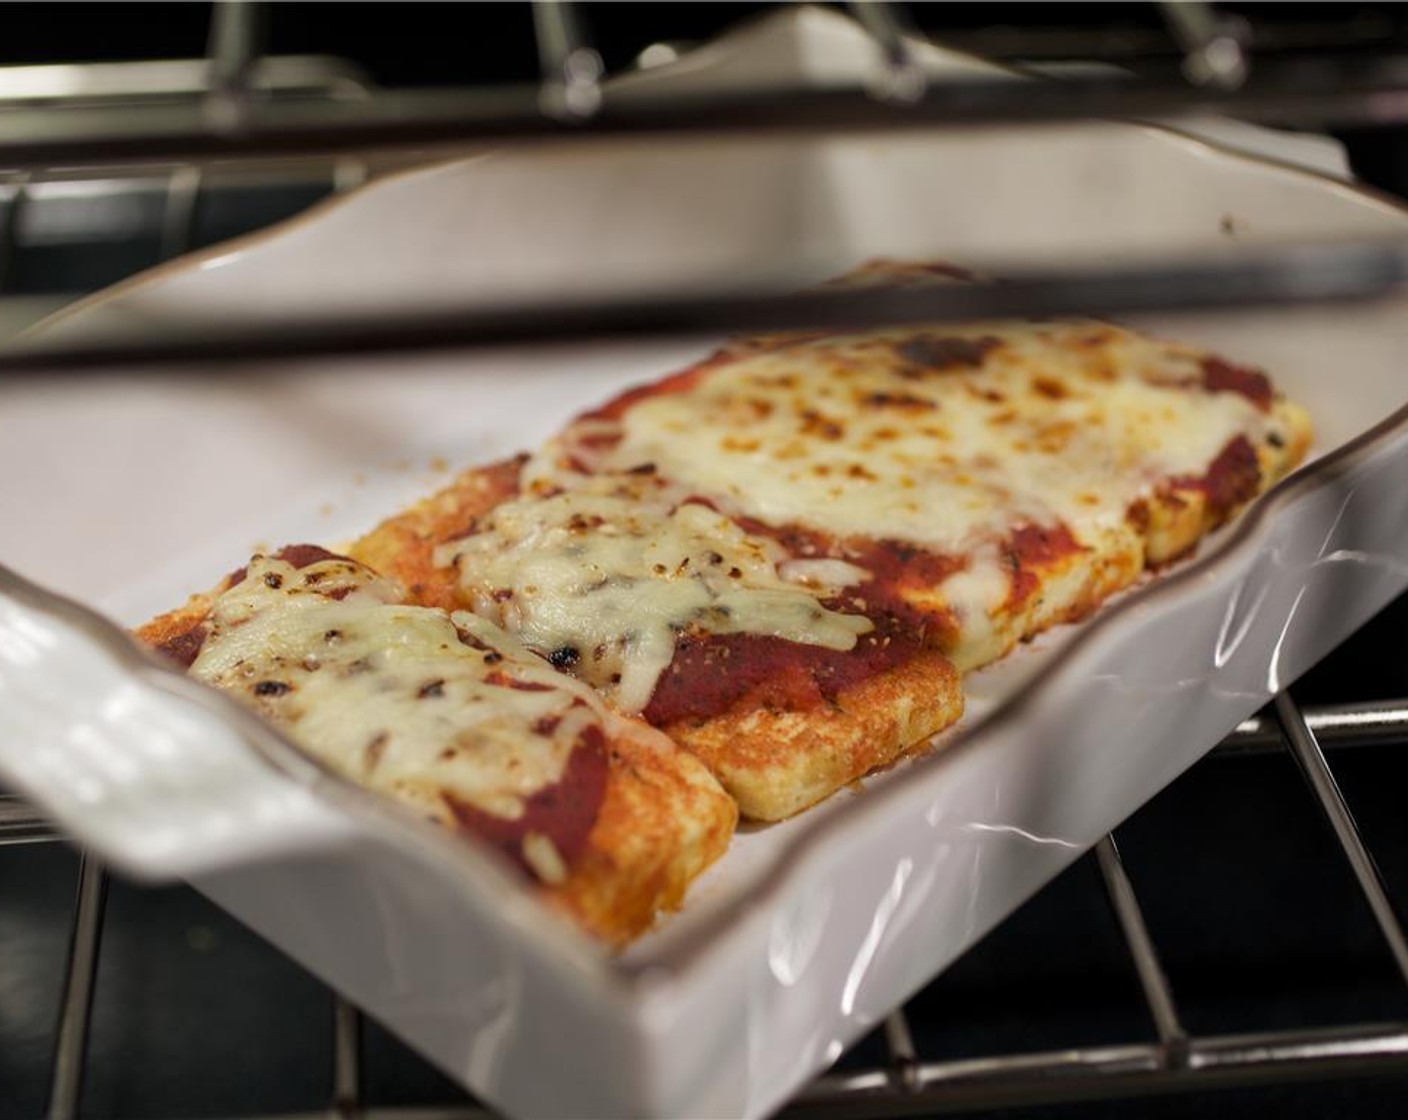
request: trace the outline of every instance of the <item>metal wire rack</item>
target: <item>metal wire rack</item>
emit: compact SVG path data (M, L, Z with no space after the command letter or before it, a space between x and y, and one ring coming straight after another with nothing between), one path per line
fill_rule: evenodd
M576 139L624 133L991 125L1026 120L1221 108L1257 118L1400 120L1408 116L1408 68L1392 57L1352 75L1323 63L1250 65L1246 31L1201 4L1167 5L1187 81L1094 81L1070 84L1039 102L1000 85L972 87L963 93L928 85L912 66L903 17L892 4L850 5L877 43L884 79L876 89L757 95L614 114L601 108L602 67L570 5L545 1L534 7L544 82L531 90L467 99L463 95L379 96L360 73L328 60L268 60L258 55L257 4L219 4L208 66L107 71L76 92L48 90L38 72L0 97L18 127L0 142L4 209L0 227L0 292L13 291L18 240L51 183L101 179L155 191L159 258L175 257L195 244L195 216L214 179L208 159L237 157L241 168L289 175L289 153L330 191L355 185L369 174L368 150L476 140ZM1408 1071L1408 1022L1388 1020L1319 1029L1212 1035L1187 1030L1113 834L1096 846L1099 873L1155 1033L1151 1041L939 1061L919 1052L905 1007L884 1022L884 1061L820 1078L793 1100L785 1115L850 1117L915 1115L1327 1076ZM1408 703L1304 708L1284 692L1264 714L1241 725L1217 750L1223 754L1288 750L1332 831L1401 979L1408 985L1408 939L1322 748L1400 742L1408 736ZM86 856L79 865L70 944L65 959L48 1107L50 1120L79 1116L91 1009L104 926L107 875ZM470 1104L411 1109L364 1106L359 1012L335 999L328 1111L305 1114L389 1120L468 1120L490 1114ZM21 800L0 793L0 846L58 842L61 838ZM1403 277L1381 257L1376 278L1349 267L1354 283L1329 294L1358 295L1395 286ZM1164 302L1178 302L1179 291L1207 292L1208 276L1178 272L1159 289ZM1276 299L1277 262L1262 262L1265 283L1252 283L1239 298ZM55 165L80 154L103 170L57 171ZM336 350L340 340L324 329L311 344ZM736 320L742 300L717 309ZM417 344L413 333L394 335L396 345ZM43 121L45 136L23 126ZM1025 296L1039 306L1040 285Z
M368 155L480 144L578 144L618 138L861 133L1055 123L1099 117L1147 118L1220 111L1246 119L1284 121L1317 128L1331 122L1391 123L1408 115L1408 57L1388 51L1349 58L1249 50L1250 29L1202 3L1160 3L1183 64L1174 74L1096 73L1031 86L1005 75L956 81L930 79L914 56L910 25L897 4L860 0L847 6L876 44L876 69L867 83L806 88L728 89L686 96L613 98L602 87L603 65L572 5L561 0L538 0L533 9L541 76L537 83L496 88L371 91L353 75L334 73L320 82L272 66L260 55L260 4L233 0L216 5L204 83L182 75L182 96L106 95L84 88L76 99L35 95L35 75L0 93L0 168L10 168L8 217L0 228L0 262L6 258L34 176L60 166L165 167L169 175L161 245L170 252L182 244L206 166L214 162L351 157L336 177L340 186L360 179ZM878 325L914 318L917 296L891 287L869 292L617 292L601 304L534 302L519 306L288 324L232 334L216 323L123 344L11 349L0 355L0 370L111 367L114 363L254 359L293 353L362 351L374 346L435 347L543 339L545 334L628 333ZM922 296L924 318L1059 314L1076 306L1091 313L1364 298L1398 289L1408 274L1408 249L1392 243L1287 248L1243 255L1231 263L1198 261L1092 273L1008 274L1015 283L960 292L938 290Z
M1381 1021L1323 1028L1203 1036L1187 1031L1113 834L1096 847L1099 872L1156 1037L1151 1041L1026 1053L1000 1053L958 1060L929 1060L916 1048L905 1007L884 1022L885 1062L874 1067L823 1076L798 1095L784 1116L867 1117L913 1115L1256 1084L1289 1079L1356 1076L1408 1070L1408 1021ZM1402 981L1408 985L1408 942L1372 856L1339 789L1324 747L1400 743L1408 734L1408 703L1304 709L1285 691L1264 714L1244 723L1217 748L1223 754L1288 750L1330 827ZM103 932L107 874L95 860L85 857L79 863L71 936L65 964L52 1066L48 1120L79 1117L90 1012ZM493 1114L475 1105L432 1108L363 1107L359 1013L344 1001L334 1000L329 1110L279 1120L311 1120L323 1115L382 1120L473 1120ZM0 846L58 841L59 837L30 809L14 797L0 797Z

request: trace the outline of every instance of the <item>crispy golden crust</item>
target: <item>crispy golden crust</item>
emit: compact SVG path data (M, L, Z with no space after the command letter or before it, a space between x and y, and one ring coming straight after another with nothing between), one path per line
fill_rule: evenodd
M181 663L183 668L189 667L189 659L180 656L179 650L169 648L194 631L206 617L215 599L235 582L231 576L225 576L211 591L192 595L184 605L154 618L135 630L134 634L139 641Z
M603 800L585 846L564 884L540 889L546 902L573 917L588 932L610 944L620 946L649 928L660 911L679 907L688 884L725 851L737 821L737 808L702 764L664 739L659 733L633 720L617 719L608 747L608 774ZM135 632L140 641L157 648L168 646L201 625L214 598L231 585L229 576L209 593L192 596L184 606L153 619ZM397 535L413 531L408 521L396 527ZM478 493L472 484L465 493Z
M1263 440L1254 447L1259 476L1253 491L1244 500L1226 506L1210 501L1207 489L1190 485L1171 485L1161 491L1148 502L1148 523L1143 535L1146 565L1152 568L1174 561L1190 552L1205 535L1231 519L1255 496L1263 493L1297 466L1307 453L1313 436L1309 414L1297 404L1279 396L1269 406L1275 422L1275 441Z
M460 597L457 573L452 567L437 567L432 560L435 547L467 533L475 520L516 493L519 476L526 456L520 456L464 471L443 489L383 522L348 548L348 556L401 583L413 603L452 610L465 606Z
M701 759L750 818L770 821L788 817L877 767L885 765L959 718L963 698L957 673L947 659L935 651L918 651L912 659L841 692L831 705L792 707L770 703L760 707L745 699L729 711L704 721L681 721L661 728ZM381 525L349 547L349 555L403 582L415 601L452 608L464 607L453 569L435 567L431 558L436 546L463 535L473 521L516 493L521 459L464 471L441 491Z
M210 593L192 595L185 605L152 619L134 631L135 636L144 644L156 649L188 633L204 619L214 598L228 587L228 579Z
M947 657L928 651L892 669L839 692L831 704L798 711L755 705L745 698L726 713L704 722L680 721L662 728L674 739L703 760L747 817L770 822L791 816L878 767L883 767L957 720L963 711L959 675Z
M632 722L609 746L610 782L587 845L567 882L547 895L552 904L570 913L580 924L610 944L623 944L650 927L659 911L677 909L690 882L725 851L737 822L738 810L704 766L649 729Z

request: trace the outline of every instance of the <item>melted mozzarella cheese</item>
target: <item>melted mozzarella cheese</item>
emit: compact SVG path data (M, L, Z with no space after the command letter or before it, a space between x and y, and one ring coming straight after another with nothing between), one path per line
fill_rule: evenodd
M625 711L640 711L648 704L659 677L673 659L677 639L684 633L756 633L839 650L850 649L872 624L864 618L827 610L817 600L866 575L849 564L803 566L789 580L778 573L787 557L773 540L746 534L734 521L645 475L559 478L569 489L544 497L529 497L499 506L469 537L440 548L435 561L459 566L461 585L471 595L475 611L494 619L532 647L606 692ZM540 462L532 469L539 478L550 472Z
M1199 381L1201 354L1100 323L1076 323L972 325L832 338L752 355L714 368L686 393L648 397L628 409L616 432L621 440L591 463L592 469L625 470L645 462L692 491L717 496L732 510L767 522L811 526L839 537L889 538L956 555L1021 523L1066 523L1078 540L1091 541L1125 517L1128 506L1163 478L1201 474L1238 433L1258 439L1267 419L1244 395L1188 389ZM958 343L977 357L944 363L944 347ZM925 367L925 347L939 359Z
M964 648L989 651L1001 640L993 621L1008 598L1010 590L1011 570L1002 563L995 546L979 546L968 559L967 566L944 579L938 586L938 592L955 611L965 634Z
M206 621L207 637L191 670L194 676L228 691L259 709L311 754L359 784L415 803L442 820L452 815L443 795L508 820L520 818L526 798L559 780L580 733L606 716L588 689L559 675L483 619L399 604L400 589L349 560L324 560L299 570L279 559L256 557L245 580L216 598ZM553 870L539 837L532 866Z

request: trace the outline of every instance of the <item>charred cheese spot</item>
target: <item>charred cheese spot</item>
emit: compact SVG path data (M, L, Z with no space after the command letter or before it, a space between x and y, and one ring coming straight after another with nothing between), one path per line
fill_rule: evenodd
M921 334L899 341L895 350L908 366L927 371L939 371L979 367L991 351L1002 345L1000 340L990 336L970 337L954 336L948 337L929 334Z
M858 403L865 408L888 409L912 412L919 412L932 410L938 407L937 403L908 392L896 391L876 391L858 397Z

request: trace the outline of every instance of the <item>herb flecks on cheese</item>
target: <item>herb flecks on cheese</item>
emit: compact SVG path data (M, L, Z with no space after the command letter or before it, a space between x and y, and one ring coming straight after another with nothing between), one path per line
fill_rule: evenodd
M864 618L827 609L819 600L867 577L865 571L841 563L796 566L775 541L746 533L733 519L661 482L649 472L591 477L559 475L539 459L526 496L496 508L469 536L439 549L437 563L458 566L461 584L478 612L495 620L552 661L606 692L622 710L637 712L645 708L682 635L750 633L839 650L849 650L873 625Z
M190 672L196 677L230 692L260 710L303 748L338 772L371 789L395 795L447 823L453 823L456 804L509 821L522 818L527 798L560 781L583 732L610 718L587 688L558 674L488 622L470 615L402 605L399 587L351 561L335 557L300 568L274 557L255 557L242 581L217 597L204 623L206 638ZM526 837L522 857L547 882L563 875L561 857L534 831Z

